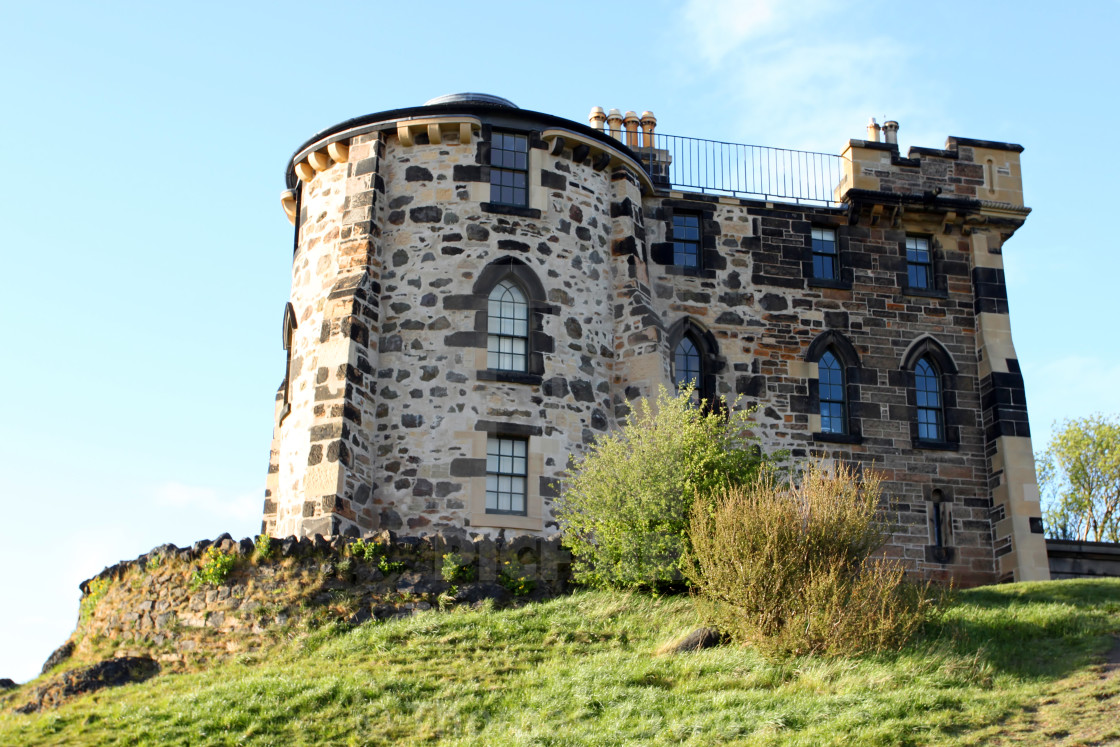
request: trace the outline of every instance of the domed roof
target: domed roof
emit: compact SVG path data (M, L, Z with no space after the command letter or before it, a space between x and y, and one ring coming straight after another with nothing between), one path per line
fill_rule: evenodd
M469 92L443 95L429 100L423 105L428 106L443 104L464 103L486 104L517 109L518 107L512 102L502 97L483 93Z

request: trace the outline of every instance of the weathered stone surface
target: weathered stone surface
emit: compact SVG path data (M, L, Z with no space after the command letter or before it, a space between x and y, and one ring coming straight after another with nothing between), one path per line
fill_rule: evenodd
M15 710L20 713L30 713L46 708L54 708L76 696L102 689L146 680L159 673L160 665L151 658L129 656L107 660L91 666L63 673L52 681L29 691L30 701Z
M725 641L726 637L715 628L707 627L702 627L689 634L664 651L662 653L673 654L701 650L719 645Z
M71 657L74 649L74 645L72 641L68 641L57 648L46 660L41 670L41 674L45 674L52 669Z

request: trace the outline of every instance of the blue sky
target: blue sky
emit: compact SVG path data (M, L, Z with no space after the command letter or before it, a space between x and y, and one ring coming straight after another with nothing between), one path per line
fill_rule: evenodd
M0 62L3 70L0 313L4 359L0 380L0 677L28 679L74 627L81 580L163 542L187 543L228 531L238 537L257 533L276 389L284 373L279 327L290 284L291 228L278 205L284 167L294 148L319 129L356 115L416 104L446 92L481 91L505 96L521 106L584 122L591 106L655 111L662 133L839 153L847 139L862 137L868 116L899 120L901 145L942 146L948 134L1022 143L1026 202L1036 211L1005 249L1013 330L1025 376L1036 450L1045 447L1053 420L1120 410L1120 354L1109 336L1120 263L1113 225L1117 169L1111 164L1117 125L1119 3L823 2L645 0L641 3L514 3L8 4L0 13Z

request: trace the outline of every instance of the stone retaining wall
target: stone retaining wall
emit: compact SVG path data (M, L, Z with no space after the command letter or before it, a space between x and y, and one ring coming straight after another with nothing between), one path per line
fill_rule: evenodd
M356 537L271 539L271 552L266 555L248 538L237 541L224 534L213 542L203 540L190 547L161 546L133 560L120 562L82 583L81 611L77 628L66 645L72 645L73 653L54 666L67 669L79 664L120 656L149 656L174 671L194 669L214 659L251 655L265 644L297 629L337 620L354 623L405 616L440 605L479 604L488 599L499 605L556 596L568 590L571 558L555 538L520 537L514 540L470 537L459 531L423 537L406 537L384 532L363 539L384 553L366 561L355 549ZM225 582L213 586L196 580L211 546L235 560ZM459 553L474 580L450 584L442 578L443 558L447 553ZM518 597L503 582L503 571L518 567L532 590Z

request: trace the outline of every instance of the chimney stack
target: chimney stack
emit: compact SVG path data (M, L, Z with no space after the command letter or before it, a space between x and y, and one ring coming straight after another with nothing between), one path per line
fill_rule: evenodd
M654 148L654 133L657 122L656 118L651 111L646 110L642 113L640 121L643 133L643 148Z
M608 112L607 121L609 129L609 134L617 140L622 140L622 129L623 117L618 108L613 108Z
M638 129L640 120L636 112L631 110L626 112L624 120L624 124L626 131L626 145L632 148L636 148L639 144Z
M603 131L606 120L606 116L602 107L596 106L591 109L589 116L589 124L591 128L601 131Z
M874 117L871 117L867 126L867 140L871 142L880 142L880 137L881 127L876 121Z
M899 127L899 123L893 120L889 120L883 123L882 129L884 134L885 142L888 144L898 145L897 135Z

